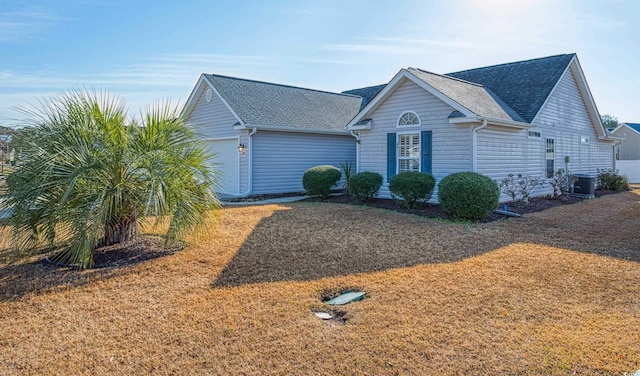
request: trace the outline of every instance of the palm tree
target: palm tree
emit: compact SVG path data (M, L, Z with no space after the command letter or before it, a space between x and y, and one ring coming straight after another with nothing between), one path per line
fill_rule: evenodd
M156 225L166 218L170 218L165 242L180 240L197 230L209 229L219 202L214 192L215 172L210 171L207 164L211 157L202 143L196 140L194 132L168 103L160 103L150 108L139 121L127 120L126 108L121 101L107 94L84 91L73 91L41 103L40 107L25 111L33 126L28 143L23 150L20 167L7 179L8 194L4 205L13 207L13 214L9 221L12 226L16 246L21 249L35 249L44 239L50 247L62 246L63 251L56 255L55 262L88 269L94 265L93 254L97 247L134 240L144 220L154 216Z

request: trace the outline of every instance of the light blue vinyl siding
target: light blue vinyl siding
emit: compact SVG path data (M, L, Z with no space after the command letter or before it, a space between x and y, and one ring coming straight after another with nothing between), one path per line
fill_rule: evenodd
M356 139L349 135L326 135L301 133L265 131L259 130L253 137L252 161L253 165L253 187L252 194L283 193L288 192L303 192L302 179L304 171L311 167L324 164L334 165L339 168L341 163L350 162L355 168L356 160Z

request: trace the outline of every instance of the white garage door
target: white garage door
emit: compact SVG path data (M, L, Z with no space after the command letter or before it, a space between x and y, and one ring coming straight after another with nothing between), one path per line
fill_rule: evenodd
M217 154L213 160L213 168L220 172L221 175L218 179L218 187L216 190L220 193L235 195L239 194L239 164L238 139L234 138L235 139L230 139L207 141L211 152Z

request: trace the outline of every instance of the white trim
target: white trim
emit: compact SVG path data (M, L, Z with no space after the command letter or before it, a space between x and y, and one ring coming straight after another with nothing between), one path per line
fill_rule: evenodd
M550 100L566 73L570 68L572 61L573 63L573 58L572 60L565 68L559 79L557 80L552 89L534 117L531 122L534 123L538 120L538 117L541 113L547 104Z
M392 90L401 83L403 78L409 80L435 96L456 110L468 117L476 116L466 108L440 92L403 68L391 80L364 108L348 123L347 128L348 129L355 124L364 118L366 114L372 110L389 95Z
M583 71L576 54L575 53L572 59L567 66L540 108L534 117L531 123L535 123L538 118L554 94L562 80L569 71L572 73L583 101L599 140L609 140L610 138L607 134L606 130L603 125L599 113Z
M422 160L421 156L422 152L422 131L415 129L411 130L396 132L396 174L401 173L400 168L400 135L418 135L418 157L403 157L403 160L407 160L418 159L418 171L422 171Z
M212 90L225 106L229 110L236 120L242 124L246 124L244 122L221 95L213 85L206 77L203 73L201 75L196 84L185 104L181 112L181 117L186 118L190 116L197 103L199 98L204 90L202 88L203 82Z
M482 116L472 116L468 117L455 118L449 119L449 123L452 124L478 123L485 121L489 124L518 129L519 130L524 129L528 129L536 126L533 124L522 122L506 120Z
M414 111L410 110L406 110L408 111L404 111L397 117L395 127L399 129L403 129L415 127L421 127L421 124L422 125L420 116ZM409 113L410 113L414 115L417 119L418 120L418 124L414 124L402 125L399 124L402 117Z
M254 128L260 130L276 131L285 132L304 133L321 134L338 135L342 135L349 136L351 131L346 129L342 130L330 130L307 128L286 127L250 124L243 124L245 125L233 126L234 130L244 130Z
M351 126L344 128L352 131L361 130L370 130L372 125L372 121L371 119L364 124Z

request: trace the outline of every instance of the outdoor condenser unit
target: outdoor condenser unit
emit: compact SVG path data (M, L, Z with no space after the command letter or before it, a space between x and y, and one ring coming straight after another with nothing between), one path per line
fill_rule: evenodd
M587 175L573 175L576 179L573 185L573 191L572 195L574 196L588 198L595 198L595 185L596 177Z

